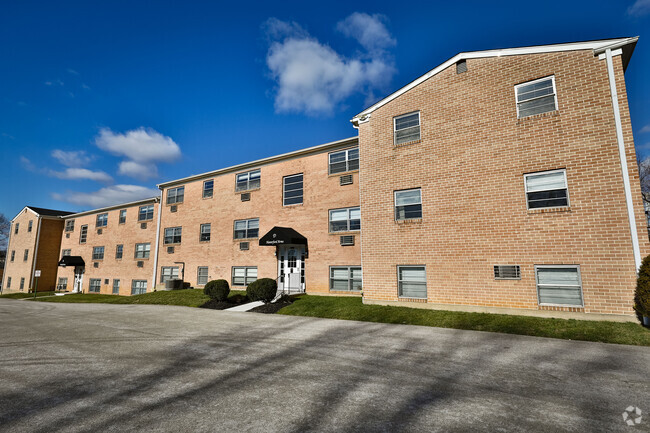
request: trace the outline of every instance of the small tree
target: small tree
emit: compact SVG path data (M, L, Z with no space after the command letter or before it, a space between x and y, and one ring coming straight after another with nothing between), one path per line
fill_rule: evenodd
M644 259L638 273L637 282L634 299L634 309L636 312L638 318L643 324L643 317L650 317L650 256L644 257Z
M230 292L230 288L228 282L222 279L209 281L204 287L204 294L208 296L212 299L218 301L224 301L227 299Z
M268 303L274 298L277 292L277 283L274 279L266 278L256 280L248 285L246 290L248 298L252 301L262 301Z

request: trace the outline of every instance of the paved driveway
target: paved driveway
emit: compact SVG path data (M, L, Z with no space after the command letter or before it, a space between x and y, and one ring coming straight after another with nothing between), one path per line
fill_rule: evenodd
M177 307L137 305L55 304L0 299L0 431L184 431L264 432L455 431L650 431L650 349L644 348L432 328L215 311ZM627 428L621 414L628 405L638 406L644 411L641 425Z

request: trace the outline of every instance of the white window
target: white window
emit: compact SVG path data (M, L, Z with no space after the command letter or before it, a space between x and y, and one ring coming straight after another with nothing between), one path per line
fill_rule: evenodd
M175 266L176 267L162 267L161 274L161 283L164 283L169 280L179 278L179 267Z
M207 284L209 276L208 275L208 267L206 266L199 266L197 270L197 285L203 285Z
M167 202L165 203L169 204L182 203L184 199L184 186L173 188L168 189L167 194Z
M118 244L116 247L116 254L115 258L118 259L122 259L123 257L123 246L122 244Z
M232 286L246 286L257 279L257 267L232 267Z
M416 112L394 117L394 145L398 145L415 141L420 140L420 112Z
M394 195L395 207L395 220L405 220L422 218L422 211L421 188L407 190L395 191Z
M98 214L96 218L96 227L103 227L107 226L108 217L108 213L101 213L103 214Z
M360 229L360 207L352 207L354 208L349 208L330 210L329 213L329 228L330 232L356 231Z
M338 266L334 267L330 267L330 290L335 291L360 291L362 288L362 272L361 267Z
M90 279L89 290L89 292L96 293L100 293L101 285L101 279Z
M202 197L205 198L209 198L213 196L214 180L208 180L203 182L203 192Z
M104 256L104 246L96 246L98 247L93 247L92 258L94 260L103 260Z
M333 174L356 170L359 170L359 148L354 148L335 152L329 153L329 174Z
M80 244L85 244L87 240L87 236L88 226L86 225L82 225L80 229L80 241L79 239Z
M25 277L21 277L20 282L19 290L22 291L24 290Z
M295 175L287 176L283 177L283 205L285 206L299 204L303 203L303 173Z
M119 224L122 224L126 223L127 210L125 209L121 209L119 215Z
M18 234L19 228L19 223L16 223L14 229L15 227L14 234Z
M243 220L238 220L234 222L234 239L238 239L257 238L259 234L259 221L258 217L253 219Z
M33 228L33 220L30 220L28 224L28 230L26 231L31 232Z
M211 225L212 224L209 223L205 224L201 224L200 227L200 241L202 242L206 242L210 241L211 235Z
M135 257L136 259L140 259L149 258L150 254L150 243L139 243L135 245Z
M63 249L62 252L62 257L69 256L71 255L71 249Z
M113 279L112 294L115 295L119 295L120 284L120 280L118 279Z
M153 218L154 209L154 205L145 205L147 206L143 206L139 207L138 221L143 221L152 220Z
M261 172L259 169L248 172L237 174L236 177L236 191L242 191L255 189L260 188L261 180Z
M540 305L552 305L582 307L583 305L582 291L580 269L578 265L537 265L535 267L538 296L538 301Z
M518 118L520 118L552 111L557 110L557 99L554 76L544 78L520 84L515 87L517 112Z
M68 278L66 277L59 277L58 282L56 289L58 291L66 291L67 289Z
M526 196L528 209L546 208L555 207L565 207L569 205L567 183L565 170L554 170L545 172L528 174L524 174Z
M147 281L145 280L132 280L132 287L131 294L134 295L145 294L147 290Z
M65 230L66 232L70 232L74 231L74 227L75 221L74 219L69 219L71 220L66 220L65 226Z
M28 261L29 251L30 250L26 249L24 251L24 261Z
M15 256L15 250L12 250L11 255L10 261L13 262L14 262Z
M165 228L164 237L164 244L173 244L181 242L182 234L182 227L174 227L170 228Z
M7 277L7 288L11 288L11 281L12 277Z
M427 297L426 270L426 266L398 266L398 293L399 297L426 299Z

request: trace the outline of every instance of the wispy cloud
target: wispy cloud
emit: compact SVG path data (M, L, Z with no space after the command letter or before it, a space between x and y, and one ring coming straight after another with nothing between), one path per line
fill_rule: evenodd
M636 0L627 10L628 15L632 16L637 17L643 16L650 13L650 0Z
M3 132L0 135L3 137L13 140L15 139L15 137L7 133Z
M650 133L650 124L647 125L641 128L640 132L643 133Z
M69 167L78 167L85 166L92 162L96 156L88 155L86 151L67 151L56 149L51 152L51 156L56 159L60 163Z
M364 50L351 57L346 57L327 45L310 36L299 24L271 18L264 23L262 28L270 44L267 54L266 61L271 76L276 83L275 106L277 112L303 112L310 115L329 114L343 101L353 93L360 92L372 99L374 89L384 89L390 82L396 71L393 60L387 50L396 44L386 26L386 19L382 16L356 12L337 24L337 30L346 36L355 39Z
M104 171L95 171L83 168L71 167L61 171L48 170L48 175L61 179L76 180L90 180L105 183L111 183L113 178Z
M73 75L78 75L76 76L80 75L79 72L71 68L69 68L68 67L67 72Z
M26 170L34 172L37 171L36 166L32 163L30 159L29 159L24 156L20 156L19 160L21 164Z
M47 86L64 86L64 82L62 80L58 79L54 80L50 80L43 83Z
M122 203L139 200L159 195L159 190L136 185L123 185L125 184L106 187L92 192L80 192L68 191L64 194L56 193L52 193L52 198L59 201L75 204L81 206L87 206L91 208L97 208Z
M90 86L89 86L84 83L82 83L81 86L84 90L89 90L91 89Z

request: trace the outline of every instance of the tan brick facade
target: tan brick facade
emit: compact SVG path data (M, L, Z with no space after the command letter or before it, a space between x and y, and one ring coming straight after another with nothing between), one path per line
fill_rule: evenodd
M570 309L589 313L632 314L635 268L606 63L589 50L563 52L468 59L468 71L458 74L454 64L375 110L367 122L359 124L364 293L366 303L398 301L397 265L425 265L427 289L425 303L539 309L534 265L580 265L584 308ZM565 168L571 207L561 209L527 210L523 174ZM638 177L621 57L615 56L614 63L637 228L642 257L650 253ZM547 76L555 76L558 111L517 119L514 85ZM422 219L400 224L394 217L394 190L422 188ZM398 147L393 146L393 117L418 110L421 115L421 141ZM492 266L503 264L521 265L521 280L495 280Z

